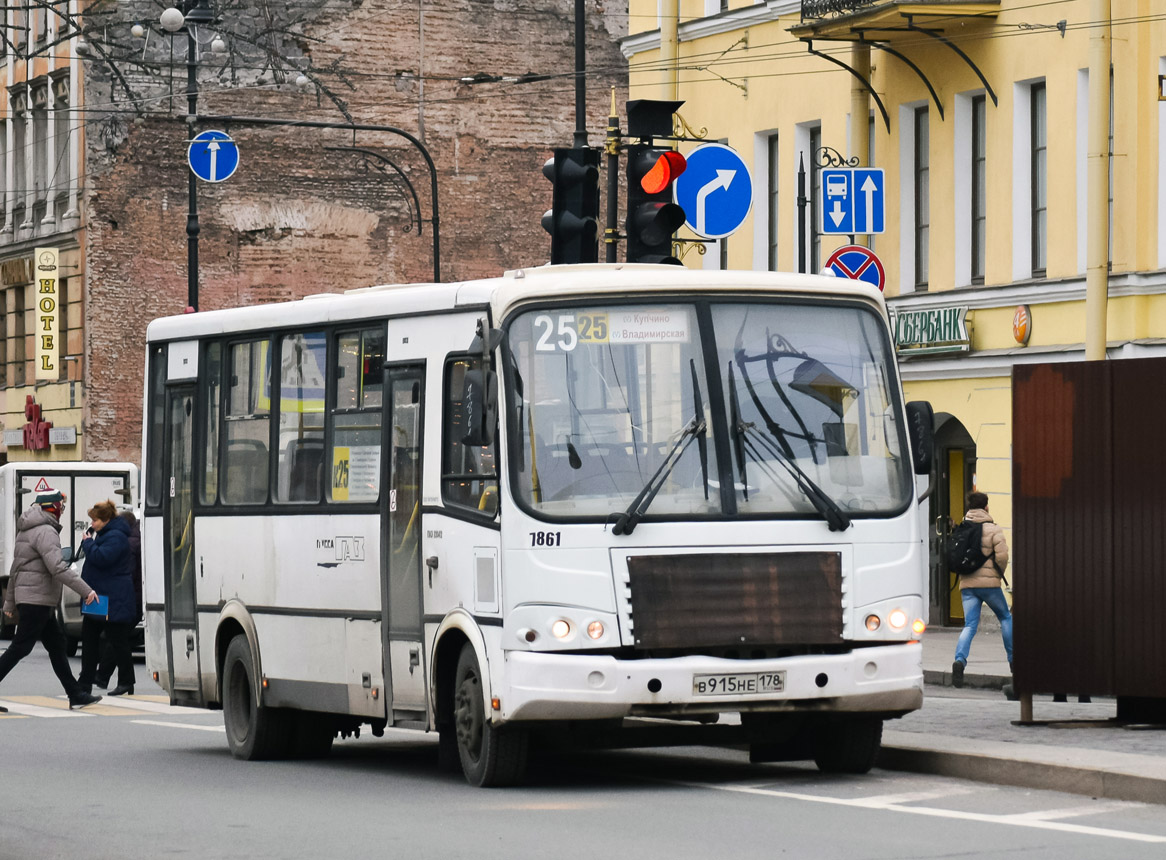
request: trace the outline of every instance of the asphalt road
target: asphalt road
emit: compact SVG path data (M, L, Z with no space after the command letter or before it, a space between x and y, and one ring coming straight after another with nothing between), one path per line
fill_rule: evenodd
M36 651L0 685L0 699L14 711L0 719L0 858L345 858L730 858L904 858L1021 856L1027 858L1159 858L1166 855L1166 818L1161 807L978 784L940 777L875 771L864 777L826 777L809 765L749 765L743 751L694 748L537 757L529 786L482 791L437 770L435 740L423 734L389 730L385 737L338 741L330 759L310 762L244 763L229 756L219 713L171 709L146 680L142 665L134 701L108 699L85 711L68 711L42 650Z

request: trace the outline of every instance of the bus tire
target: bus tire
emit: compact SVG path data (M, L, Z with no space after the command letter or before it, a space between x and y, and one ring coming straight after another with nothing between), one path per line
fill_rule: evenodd
M222 693L224 721L229 748L234 757L243 760L263 760L282 757L290 751L292 740L290 715L280 710L256 704L256 686L251 651L245 635L236 635L229 644L224 658Z
M825 773L854 774L866 774L874 765L880 749L883 726L883 720L878 717L854 717L856 718L830 719L819 725L816 735L814 760L819 770Z
M460 653L455 674L453 695L454 707L454 727L458 753L464 775L469 783L477 787L516 785L525 774L529 747L529 734L525 729L512 726L498 727L491 724L485 709L481 671L473 646L467 643Z

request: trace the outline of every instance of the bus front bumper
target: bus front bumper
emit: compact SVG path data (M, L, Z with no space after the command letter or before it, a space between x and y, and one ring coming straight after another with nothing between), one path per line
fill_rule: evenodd
M923 700L922 650L920 642L905 642L857 649L845 654L815 655L744 661L701 656L632 660L621 660L611 656L511 651L504 654L506 683L494 687L499 700L498 716L503 720L604 719L631 716L681 717L691 715L746 711L878 712L896 716L919 708ZM755 685L770 688L770 692L697 692L700 686L745 689Z

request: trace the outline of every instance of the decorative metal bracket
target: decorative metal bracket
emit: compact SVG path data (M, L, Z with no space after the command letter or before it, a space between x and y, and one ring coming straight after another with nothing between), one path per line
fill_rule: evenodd
M868 44L897 58L915 72L928 89L938 112L940 119L944 120L944 111L942 103L930 81L919 67L911 60L902 53L883 42L871 41L861 38L862 44Z
M884 120L886 129L889 135L891 130L889 114L882 100L871 84L868 78L862 75L852 67L837 58L815 50L812 45L812 39L802 39L806 44L810 53L833 63L844 69L861 82L874 99Z
M908 29L928 36L944 44L959 56L973 71L984 86L987 94L991 99L994 106L998 106L998 99L993 89L982 72L972 59L961 49L940 32L916 25L911 16L907 16Z
M675 137L679 139L700 140L707 140L708 132L707 128L702 127L699 132L693 129L683 117L678 112L673 114L673 132Z
M400 167L385 155L372 149L356 146L325 146L326 151L344 152L360 157L367 168L373 169L385 176L399 189L402 182L407 189L411 198L405 198L409 213L409 222L403 228L404 232L411 232L415 223L419 235L423 235L423 222L418 195L413 185ZM394 171L396 176L389 174L386 166Z
M674 239L672 243L673 256L682 261L689 251L695 247L699 257L707 254L707 246L714 243L709 240L681 239Z
M829 146L821 146L814 151L813 156L819 167L850 168L858 167L861 159L857 156L846 158L837 150Z

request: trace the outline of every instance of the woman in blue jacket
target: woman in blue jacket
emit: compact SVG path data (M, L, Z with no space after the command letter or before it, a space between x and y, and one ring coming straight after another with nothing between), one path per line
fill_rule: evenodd
M131 638L137 619L132 557L129 540L129 525L118 516L115 504L108 500L97 504L87 512L92 523L79 547L85 559L81 578L100 595L108 597L108 616L104 619L85 614L82 625L82 669L78 681L84 691L90 692L95 680L100 659L101 636L103 632L113 649L118 671L118 686L109 692L110 696L133 694L135 679L131 646Z

